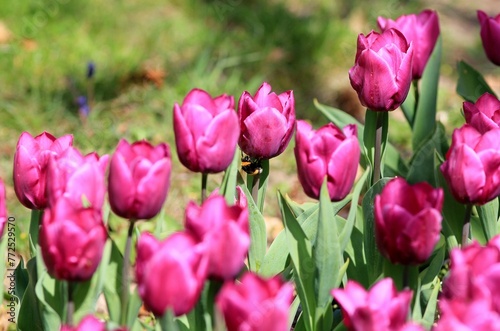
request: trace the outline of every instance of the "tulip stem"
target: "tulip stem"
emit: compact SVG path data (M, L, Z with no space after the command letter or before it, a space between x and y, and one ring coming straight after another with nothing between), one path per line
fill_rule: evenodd
M403 289L408 288L409 288L409 269L410 269L408 265L404 265L403 268Z
M256 205L258 205L258 198L259 190L260 178L261 174L256 174L253 178L251 190L252 197Z
M120 321L122 326L125 326L127 322L127 318L128 304L130 292L130 279L129 275L130 261L130 253L132 240L132 236L134 228L135 223L136 219L129 219L129 226L124 254L123 260L122 279L122 286L121 301L122 305L121 314L121 319Z
M30 222L29 231L31 242L30 241L31 255L32 257L36 255L37 246L38 244L39 232L39 228L43 214L43 210L39 210L33 209L31 212L31 217Z
M375 134L374 157L374 165L372 181L372 186L380 179L381 175L381 155L383 127L383 119L381 113L377 112L376 117L376 130Z
M74 283L72 281L68 281L67 283L68 297L67 308L66 321L66 325L71 326L73 326L73 318L75 307L73 296Z
M465 214L462 231L462 248L466 246L468 242L470 229L470 222L473 204L467 204L466 207Z
M418 106L419 98L419 91L418 80L416 79L412 81L414 89L415 103L415 108L414 117L415 119L415 114L417 110Z
M202 203L206 200L207 192L207 182L208 174L206 173L202 173L201 193L201 203Z

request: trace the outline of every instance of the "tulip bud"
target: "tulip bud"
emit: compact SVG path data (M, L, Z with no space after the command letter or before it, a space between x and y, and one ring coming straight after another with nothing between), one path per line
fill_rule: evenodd
M3 233L5 225L8 219L7 211L6 206L6 192L4 183L0 178L0 238Z
M51 207L55 205L57 200L62 196L69 198L75 206L85 207L89 204L95 209L101 209L104 203L104 197L106 192L105 181L105 173L109 157L105 155L100 158L96 153L90 153L84 157L76 148L70 147L57 156L51 156L49 162L47 173L47 182L46 186L48 202Z
M463 104L463 108L466 122L472 126L481 133L484 133L492 129L500 128L500 101L494 96L488 93L485 93L474 103L466 101Z
M37 209L41 210L47 207L46 190L46 173L50 155L56 155L60 154L69 147L72 146L73 140L72 135L67 135L57 138L46 132L43 133L33 138L28 132L23 132L19 139L14 157L13 177L15 193L20 202L26 207L30 209Z
M225 279L229 279L237 275L244 265L250 244L248 210L239 205L228 206L224 198L217 194L211 194L200 207L191 201L186 208L186 213L185 226L186 230L194 235L199 241L204 243L209 257L209 276Z
M420 79L424 71L426 65L432 53L440 33L439 22L437 12L432 10L425 10L417 14L403 15L395 20L379 17L377 21L379 28L383 31L394 28L403 33L408 43L411 43L413 47L413 52L412 79Z
M493 63L500 66L500 47L499 49L500 41L500 14L494 17L490 17L484 12L478 9L477 15L481 28L480 33L484 50L489 60Z
M50 275L58 279L70 281L84 281L90 279L99 264L107 237L107 233L102 220L102 212L92 207L76 207L69 197L62 196L58 199L56 204L45 210L41 224L39 241L44 261Z
M500 193L500 147L498 143L500 140L500 129L494 129L482 134L470 125L466 124L459 129L455 129L453 133L451 146L446 155L446 161L441 165L440 169L446 180L455 199L464 204L475 204L482 205L497 197Z
M181 163L191 171L206 173L217 173L226 169L232 162L240 132L237 115L234 109L234 97L224 94L213 99L205 90L193 89L184 99L182 106L174 104L174 130L178 156Z
M228 282L225 283L216 298L216 305L223 315L225 320L228 331L236 331L240 330L253 331L288 331L288 318L290 306L293 298L293 286L289 283L283 283L281 279L277 277L269 279L264 279L253 273L247 272L242 278L239 284Z
M157 240L149 233L142 234L138 240L137 247L136 277L138 285L138 292L144 303L156 316L162 316L168 309L172 309L176 317L187 313L193 309L200 296L206 277L208 264L202 246L196 244L196 240L189 234L185 232L177 232L161 242Z
M242 151L250 157L258 159L270 159L282 153L286 148L292 136L295 126L295 104L293 91L288 91L278 95L271 91L271 87L268 83L264 82L253 97L249 93L245 91L242 95L239 101L239 119L241 128L241 132L238 143Z
M89 316L84 317L76 327L66 326L62 326L60 330L61 331L106 331L106 327L105 323L99 320L95 317L91 315L87 315Z
M108 182L109 199L111 208L115 214L121 217L131 219L149 219L158 214L166 199L170 183L171 165L171 153L168 145L163 143L155 147L146 141L139 141L130 145L126 140L121 139L111 160Z
M350 191L353 185L356 175L360 158L360 149L357 137L357 129L355 125L348 125L342 130L330 123L322 127L316 131L312 129L312 126L305 121L297 120L296 144L294 149L299 180L306 194L311 198L318 199L324 179L327 178L327 186L331 201L338 201L343 199Z
M395 29L389 29L380 34L373 31L366 36L362 34L358 36L356 57L354 66L349 71L349 76L352 87L356 90L361 104L375 111L388 111L396 109L406 99L410 86L412 78L412 68L413 44L408 44L402 33Z
M411 302L412 291L407 289L398 293L393 281L391 278L384 278L376 283L368 292L360 285L354 281L349 280L343 289L336 289L332 290L332 295L341 307L345 325L349 331L365 331L369 330L378 331L403 331L416 330L423 331L423 328L415 324L406 322Z
M380 194L376 196L374 204L375 226L377 245L382 254L392 262L407 265L417 265L426 262L440 238L441 224L442 219L441 212L443 205L444 194L442 188L436 189L424 182L413 185L409 185L403 178L396 178L389 181Z

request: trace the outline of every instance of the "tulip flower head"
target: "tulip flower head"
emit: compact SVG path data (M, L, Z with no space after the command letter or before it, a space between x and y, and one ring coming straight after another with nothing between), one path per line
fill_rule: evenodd
M406 98L408 94L412 78L412 68L413 48L412 44L409 44L402 33L395 29L389 29L380 34L373 31L367 35L359 34L357 42L357 51L354 65L349 71L349 76L351 84L357 93L361 104L375 111L389 111L398 108Z
M56 204L45 210L41 224L39 241L44 261L50 275L60 280L75 281L84 281L90 279L100 263L107 235L102 219L102 211L91 207L76 207L70 197L63 196L58 199Z
M345 325L349 331L403 331L415 330L423 331L423 328L410 322L406 322L410 306L412 295L411 290L406 289L401 292L397 292L395 285L391 278L384 278L378 282L368 291L355 281L349 280L343 289L336 289L332 290L332 294L341 307Z
M87 315L89 316L84 317L76 327L66 326L62 326L60 330L61 331L106 331L106 327L105 323L99 320L95 317L91 315Z
M200 207L191 201L186 208L186 217L185 224L186 230L194 235L199 241L204 243L209 257L209 276L212 276L223 279L230 279L237 275L244 265L250 244L249 223L248 209L240 204L246 204L246 198L243 200L240 193L239 205L228 206L224 197L218 194L211 194Z
M75 147L70 147L57 156L51 155L47 171L47 179L46 190L49 206L54 206L59 198L62 196L69 198L76 207L84 207L88 204L94 208L99 210L103 207L106 190L105 181L105 173L108 162L108 154L100 157L95 153L91 153L84 156Z
M217 173L226 169L232 161L234 156L240 131L237 114L234 109L234 98L225 94L214 98L202 89L193 89L185 98L181 106L176 103L174 107L174 130L178 156L181 163L191 171L206 173Z
M288 331L288 316L293 297L293 286L289 283L284 283L277 277L269 279L264 279L255 274L249 272L243 275L240 285L230 282L225 283L216 298L216 305L223 315L225 320L228 331L237 331L241 330L252 331Z
M469 124L482 134L492 129L500 128L500 100L488 93L485 93L474 103L467 101L463 102L463 108L466 121Z
M454 130L452 137L452 142L450 148L447 153L445 162L441 165L440 169L446 180L455 199L464 204L475 204L482 205L495 198L500 194L500 147L498 143L500 140L500 129L494 129L482 134L468 124L466 124L460 128Z
M73 140L72 135L67 135L57 138L49 133L45 132L35 137L31 136L28 132L23 132L18 141L14 158L13 176L15 193L20 202L26 207L30 209L37 209L41 210L46 208L48 203L46 197L46 179L48 163L51 155L58 155L64 152L68 147L72 146Z
M377 245L382 254L392 262L407 265L417 265L427 261L440 238L442 216L441 211L443 206L444 194L441 188L435 189L429 184L424 182L413 185L408 184L403 178L395 178L388 182L380 194L375 197L374 207L375 221L375 230Z
M270 159L282 153L287 147L295 128L295 104L293 91L288 91L278 95L272 91L271 86L264 81L253 98L246 90L242 95L239 101L239 107L238 112L241 130L238 144L243 152L249 156L256 159Z
M355 125L348 125L342 130L330 123L322 127L316 131L312 129L312 126L305 121L299 120L297 123L296 144L294 149L299 180L306 194L310 197L315 199L319 199L321 187L326 176L329 195L332 201L340 201L349 193L353 185L356 175L360 158L360 149L357 137L357 129Z
M477 15L481 28L480 35L482 40L482 44L485 52L489 60L496 65L500 66L500 13L494 17L490 17L484 12L478 9Z
M176 317L187 313L193 309L200 296L207 273L208 267L208 260L205 255L203 246L199 245L193 236L185 232L176 232L163 241L159 241L147 232L139 237L137 246L136 278L138 285L138 292L144 303L156 316L162 316L168 309L172 309Z
M108 189L110 205L114 213L121 217L131 219L150 219L159 213L166 199L170 183L171 167L171 153L168 145L164 143L154 146L144 140L129 144L126 140L121 139L111 159L108 181Z
M387 30L391 28L395 28L403 33L408 43L412 43L413 50L412 79L420 79L434 48L440 33L439 22L437 12L432 10L425 10L417 14L403 15L395 20L379 17L377 21L379 28L383 31Z

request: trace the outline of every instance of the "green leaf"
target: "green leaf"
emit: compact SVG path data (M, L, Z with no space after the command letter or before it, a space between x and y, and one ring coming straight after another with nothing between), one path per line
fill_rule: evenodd
M38 299L35 292L35 286L38 279L36 261L35 257L28 261L26 270L29 278L28 286L26 288L20 304L19 313L17 317L17 329L21 331L44 331L44 325L41 313L41 303Z
M105 252L109 249L109 260L105 271L106 275L104 282L103 292L107 305L111 321L119 323L121 310L121 298L120 298L122 279L122 271L123 257L119 249L113 240L109 239L108 240L105 247Z
M484 233L487 242L497 234L497 226L499 215L498 216L499 208L499 201L497 197L491 201L481 206L475 206L478 213L481 227Z
M294 273L294 279L296 286L297 293L300 298L303 310L303 315L307 320L304 321L307 331L313 331L314 327L314 322L316 304L315 293L315 263L312 254L312 245L298 222L288 206L283 195L279 192L278 200L286 231L289 250L292 261Z
M177 324L174 319L174 315L170 309L168 309L163 316L159 317L158 319L161 331L179 331Z
M64 320L66 316L67 302L67 285L64 281L60 281L52 278L45 272L41 274L35 288L35 292L40 303L40 310L45 331L46 330L58 330L62 320Z
M494 91L491 88L487 83L482 75L470 65L463 61L459 61L457 65L457 70L459 76L456 89L457 93L461 96L466 100L472 102L476 102L479 97L486 92L495 95Z
M266 253L267 243L267 237L265 221L263 216L257 207L251 196L251 194L243 184L241 187L247 197L249 214L249 222L251 243L248 254L249 271L250 270L257 273L260 269Z
M419 96L417 102L417 107L412 128L413 130L412 145L414 152L421 145L434 130L436 121L436 113L438 86L440 74L440 70L442 47L442 42L441 37L439 37L427 64L420 82L419 91Z
M128 310L127 319L127 325L130 326L134 325L135 322L138 318L138 313L142 305L142 301L138 293L138 291L137 286L132 292L129 298Z
M341 267L344 263L342 253L340 246L337 224L330 199L326 179L324 180L320 194L319 215L316 239L313 251L313 255L316 268L316 300L317 306L321 312L326 308L331 309L331 290L339 285L337 281Z
M431 294L429 298L428 303L422 318L419 322L426 330L430 329L433 324L435 323L437 303L438 296L440 292L441 286L441 280L437 277L436 277L430 288L432 289Z
M20 261L14 272L15 286L15 294L18 298L20 303L23 297L25 292L29 285L29 274L27 269L25 268L24 263L22 256L21 255Z
M229 205L233 205L235 200L237 181L237 177L240 161L240 157L241 153L239 148L236 149L232 162L226 170L220 187L220 194L225 197L226 201Z
M364 232L364 220L362 207L358 205L355 211L356 216L354 219L355 224L348 243L345 249L346 258L349 262L347 273L348 278L356 281L367 288L371 285L368 273L368 265L372 261L367 261L365 253Z
M368 261L367 268L369 284L373 284L379 277L382 273L383 263L383 258L378 249L375 238L375 231L374 204L375 196L379 194L388 181L393 178L384 178L380 180L366 192L362 202L362 206L364 218L364 244L366 261Z
M366 157L363 142L364 130L364 126L353 117L341 110L321 104L315 99L314 104L317 109L324 114L326 118L336 125L343 128L345 125L352 124L356 124L357 127L358 139L363 156ZM386 175L395 176L406 176L408 169L406 162L402 158L400 152L391 144L387 142L384 161L384 170ZM366 168L365 158L361 157L361 167Z

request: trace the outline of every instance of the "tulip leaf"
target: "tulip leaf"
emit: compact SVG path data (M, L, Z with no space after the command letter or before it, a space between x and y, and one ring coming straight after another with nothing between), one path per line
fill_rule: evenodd
M357 216L354 219L355 224L351 234L350 239L345 249L345 254L349 261L347 272L348 278L354 280L363 285L363 287L368 288L371 284L368 275L368 264L364 247L364 220L362 206L358 205L355 211Z
M22 297L17 318L17 330L22 331L45 331L44 327L43 318L41 312L41 303L38 299L35 292L35 286L38 280L37 268L36 263L36 258L34 257L27 262L26 269L29 281ZM54 329L58 331L58 328Z
M433 282L431 286L432 291L427 305L424 313L421 320L417 322L419 322L426 330L430 329L435 322L437 303L438 296L440 292L441 284L441 280L437 276Z
M412 147L415 152L420 146L434 130L436 119L437 96L440 73L441 56L442 50L442 41L440 36L436 43L433 51L426 66L420 81L420 86L415 85L415 88L419 89L417 100L416 111L412 127L413 131L412 140Z
M457 83L456 92L466 100L475 103L480 96L487 92L495 96L495 94L482 75L470 65L463 61L459 61L457 65L457 69L459 77Z
M265 220L251 196L251 194L243 184L241 187L247 197L249 214L250 242L250 246L248 256L249 270L255 272L259 272L266 253L267 243L267 237Z
M485 236L487 242L494 237L497 233L497 225L499 217L498 213L499 211L499 201L497 197L491 201L485 204L480 206L475 206L479 217L481 227Z
M352 124L356 124L357 128L358 138L362 154L366 157L363 142L364 130L364 126L352 116L341 110L321 104L315 99L314 102L315 107L329 120L336 125L343 128L345 125ZM389 142L387 142L385 151L384 166L385 176L406 176L408 169L406 162L402 158L400 152ZM364 169L367 165L363 156L360 163Z
M434 162L435 153L438 153L442 157L444 156L449 148L445 134L445 130L442 124L438 122L434 129L433 134L427 138L425 142L421 144L419 148L415 152L410 162L410 168L408 172L407 179L408 183L413 184L420 182L426 182L437 188L439 186L435 177Z
M61 321L65 320L68 297L67 289L67 285L65 282L54 279L46 272L41 274L35 288L35 292L40 303L43 324L45 330L58 330L60 326Z
M383 258L378 249L375 238L375 228L374 205L375 196L379 194L388 181L393 178L382 178L367 191L363 199L362 204L364 219L363 230L364 228L364 239L365 257L367 262L367 273L369 284L373 284L379 277L382 273L383 265Z
M314 331L314 321L316 304L315 293L315 263L312 254L312 245L291 210L286 203L284 196L278 192L278 201L286 231L286 235L294 272L294 279L298 295L300 298L303 311L303 317L307 318L304 323L308 331Z
M20 260L14 272L15 286L15 295L18 299L19 304L20 303L29 284L29 277L28 270L25 268L24 263L22 256L21 256Z
M236 194L237 178L238 171L240 162L240 152L239 148L236 148L235 154L232 162L226 170L224 174L222 182L220 188L220 194L224 196L228 205L233 205Z
M132 292L131 296L129 297L128 308L127 321L127 325L130 326L134 325L135 321L137 320L139 311L141 306L142 306L142 301L138 293L138 291L137 286Z
M293 324L295 320L296 321L297 314L300 306L300 298L297 296L296 296L293 301L290 307L290 309L288 317L288 325L287 330L294 330L297 328L293 328Z
M119 322L122 306L120 297L122 281L122 271L123 257L119 249L113 240L109 239L105 247L105 252L109 249L109 259L105 269L106 277L104 283L103 292L107 305L111 321Z
M330 293L333 288L338 287L337 279L340 278L338 274L341 268L344 263L340 243L337 224L330 199L326 179L325 179L321 188L319 207L319 214L316 238L314 246L313 253L316 269L316 299L317 307L322 310L326 307L331 305L332 298Z

